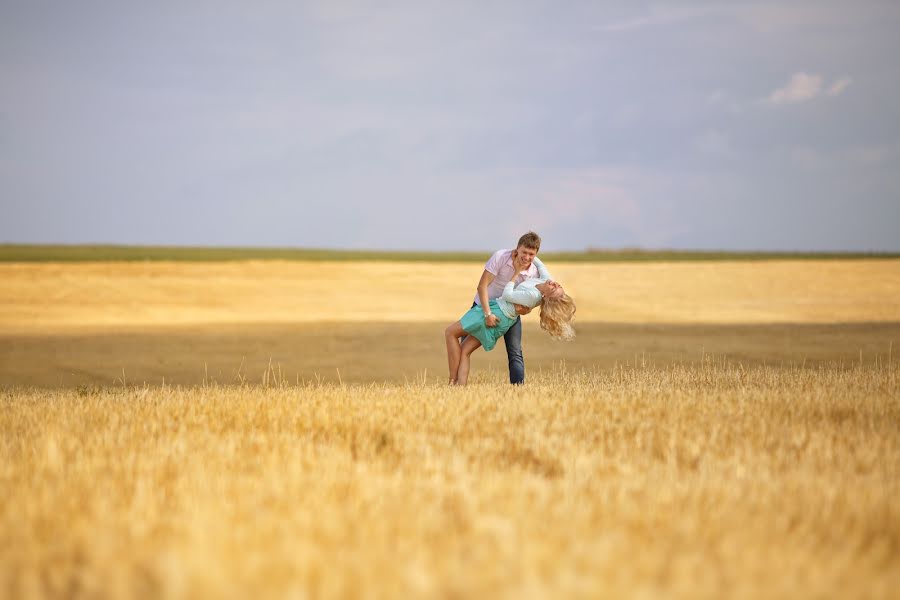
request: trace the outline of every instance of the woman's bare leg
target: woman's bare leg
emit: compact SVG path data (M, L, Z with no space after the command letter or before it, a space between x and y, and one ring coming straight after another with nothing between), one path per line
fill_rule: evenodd
M462 327L460 320L448 326L445 330L445 339L447 348L449 375L449 383L452 385L456 383L457 377L457 373L462 354L459 339L467 334Z
M481 347L481 342L473 336L469 336L461 346L461 356L459 362L456 379L457 385L466 385L470 369L470 356L477 348Z

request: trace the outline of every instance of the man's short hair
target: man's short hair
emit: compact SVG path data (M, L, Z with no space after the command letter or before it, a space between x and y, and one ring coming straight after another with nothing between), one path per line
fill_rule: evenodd
M536 252L540 250L541 239L539 235L532 231L531 231L521 236L516 247L524 247L535 250Z

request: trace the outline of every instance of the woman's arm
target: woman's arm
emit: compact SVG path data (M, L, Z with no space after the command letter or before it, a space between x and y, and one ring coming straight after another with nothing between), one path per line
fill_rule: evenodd
M537 257L535 257L532 262L536 267L538 271L538 278L547 280L552 279L552 277L542 261Z
M537 256L532 261L538 271L538 278L543 279L553 279L550 273L542 261Z
M528 287L518 290L514 289L514 282L509 282L505 287L502 296L504 300L513 304L519 304L531 309L539 303L542 297L539 291L534 288Z

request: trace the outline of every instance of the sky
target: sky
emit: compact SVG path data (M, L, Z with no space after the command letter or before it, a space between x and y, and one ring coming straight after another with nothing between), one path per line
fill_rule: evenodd
M0 0L0 243L95 243L424 250L485 250L513 246L521 233L533 229L543 236L543 250L633 247L687 249L835 251L900 251L900 3L889 1L554 2L310 1L59 2Z

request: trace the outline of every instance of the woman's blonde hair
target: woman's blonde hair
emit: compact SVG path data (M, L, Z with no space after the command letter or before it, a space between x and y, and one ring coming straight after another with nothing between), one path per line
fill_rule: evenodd
M568 341L575 337L575 332L571 323L577 310L572 298L565 294L557 298L545 296L541 302L540 322L541 328L548 332L554 339Z

